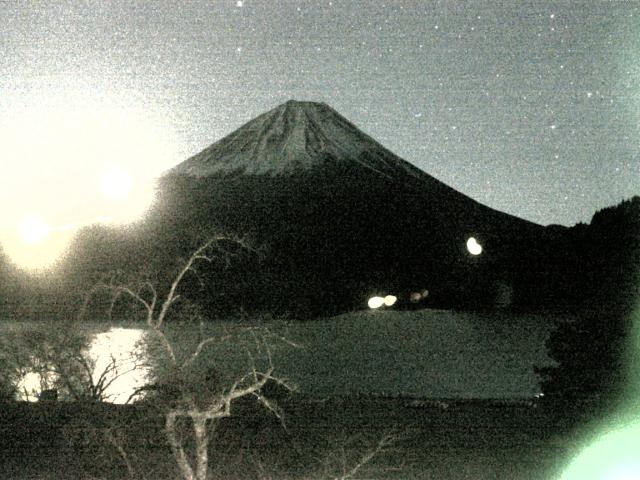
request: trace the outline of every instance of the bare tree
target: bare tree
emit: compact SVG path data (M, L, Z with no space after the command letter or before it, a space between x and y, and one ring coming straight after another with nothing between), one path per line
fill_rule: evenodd
M100 289L107 289L112 295L111 307L122 297L127 297L142 308L148 328L156 365L162 364L163 375L154 383L143 387L161 408L165 417L165 434L182 477L186 480L207 480L209 465L208 450L212 433L211 424L231 415L233 402L244 397L253 396L281 419L281 413L275 404L263 396L261 391L268 382L275 382L289 388L284 380L274 376L274 370L269 343L264 332L252 327L245 327L244 332L254 341L256 349L246 349L248 361L246 371L225 386L216 381L216 372L204 371L197 365L207 348L232 340L233 334L206 336L204 328L200 329L200 337L187 352L172 338L167 329L167 321L171 318L170 313L181 300L180 287L188 274L197 275L196 264L218 261L228 262L230 256L221 244L230 241L228 236L218 236L209 240L196 249L178 270L166 293L161 296L153 282L124 283L113 281L97 285L87 297L87 302L92 293ZM195 452L190 455L181 431L183 427L190 428ZM246 248L245 243L237 239L231 240Z
M396 445L405 438L405 434L388 431L383 433L374 440L366 440L357 435L353 435L341 441L334 441L337 445L330 449L330 454L317 458L320 466L314 473L312 478L323 478L333 480L355 480L367 467L371 467L372 462L377 458L390 451ZM387 466L382 470L389 471L397 471L403 469L404 461L395 467ZM371 478L370 473L366 478Z

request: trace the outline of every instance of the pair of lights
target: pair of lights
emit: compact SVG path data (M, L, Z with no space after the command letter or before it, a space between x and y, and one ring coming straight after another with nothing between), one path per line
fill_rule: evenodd
M396 303L397 297L393 295L388 295L384 297L376 296L372 297L368 300L368 304L369 308L373 309L377 309L383 306L391 307Z

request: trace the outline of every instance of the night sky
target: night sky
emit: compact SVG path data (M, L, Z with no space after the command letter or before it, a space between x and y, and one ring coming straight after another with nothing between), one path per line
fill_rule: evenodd
M386 147L447 184L488 206L543 224L588 222L596 210L640 193L640 3L621 1L504 2L260 1L197 1L143 2L0 2L0 125L13 126L13 139L4 138L0 150L4 205L29 203L15 197L34 190L50 192L37 200L51 210L59 198L62 211L52 221L71 229L100 215L98 211L74 217L75 205L86 204L82 191L69 200L37 182L37 172L57 170L47 145L31 153L5 144L40 141L50 124L54 133L69 112L88 106L98 118L102 109L121 112L91 131L59 138L62 143L95 136L95 144L85 144L76 164L91 165L90 156L114 145L143 146L128 160L130 168L156 174L198 152L259 114L291 98L326 102ZM156 150L134 140L121 141L117 136L146 129L154 131L146 139ZM138 118L137 128L116 128L122 117ZM66 178L74 176L74 165L63 168ZM31 202L30 213L37 212L38 205Z

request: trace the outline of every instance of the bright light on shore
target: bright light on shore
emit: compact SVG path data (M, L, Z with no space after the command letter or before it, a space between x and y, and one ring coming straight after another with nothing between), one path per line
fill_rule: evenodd
M483 248L477 241L474 237L470 237L467 241L467 249L472 255L476 256L481 254L483 250Z
M393 295L388 295L384 297L383 302L384 300L384 305L389 307L394 305L397 301L397 297Z
M375 296L373 297L372 297L368 300L368 304L369 308L373 309L377 309L381 307L385 302L383 297Z
M368 307L372 309L377 309L383 306L389 307L394 305L397 301L397 297L393 295L388 295L384 297L378 296L374 296L368 299Z

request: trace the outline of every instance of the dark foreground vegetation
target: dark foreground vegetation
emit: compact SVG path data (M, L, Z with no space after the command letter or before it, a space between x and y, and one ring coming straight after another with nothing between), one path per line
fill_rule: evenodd
M203 348L227 341L229 336L192 338L191 351L183 352L164 324L188 321L203 328L218 316L209 303L224 297L223 285L245 286L243 282L230 281L228 263L245 255L243 242L216 239L215 252L207 254L208 241L184 263L179 252L169 250L178 265L169 276L143 256L121 257L152 271L121 272L104 280L104 272L119 266L107 258L99 262L98 253L118 256L117 249L99 248L89 255L79 254L98 276L87 275L82 282L49 280L46 287L28 282L0 264L1 289L2 309L11 318L44 320L56 327L54 319L79 310L87 317L108 307L109 315L142 315L159 343L151 344L155 371L154 388L168 387L172 395L141 404L119 406L98 402L42 402L31 404L7 401L0 405L0 478L15 479L204 479L303 479L393 478L404 479L554 479L578 449L575 433L610 410L638 379L634 339L640 246L640 197L594 215L590 226L579 225L570 229L547 227L551 240L543 243L533 257L506 264L514 268L513 301L501 304L500 309L571 312L573 320L560 322L547 343L548 353L557 365L537 368L546 402L517 404L484 402L417 402L399 398L353 397L314 400L298 396L279 399L284 417L260 394L267 381L285 382L272 375L271 336L251 327L238 326L256 339L256 352L241 342L237 347L249 353L247 369L235 377L224 357L217 365L207 361ZM197 448L197 477L185 465L183 451L192 453ZM44 358L67 358L70 348L45 352ZM20 350L28 361L36 357L33 348ZM110 243L129 253L126 239ZM11 378L0 378L0 386L12 386ZM249 260L259 253L248 247ZM251 306L233 299L232 305ZM292 281L308 286L292 274ZM56 373L69 373L56 366Z
M332 479L336 478L425 479L554 479L576 449L572 439L574 429L567 420L574 414L569 406L482 401L424 402L399 398L351 397L320 399L290 397L279 402L285 413L284 424L256 402L244 401L237 405L234 416L219 421L210 447L210 479ZM163 420L152 407L142 403L124 406L101 403L40 402L36 403L5 403L0 406L0 469L4 479L173 479L179 476L163 431Z

